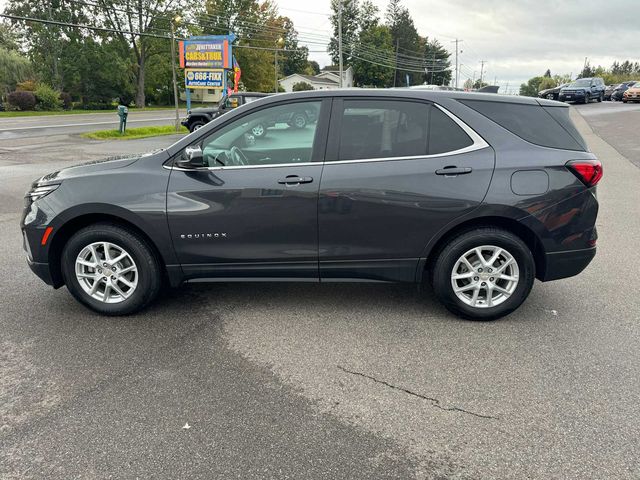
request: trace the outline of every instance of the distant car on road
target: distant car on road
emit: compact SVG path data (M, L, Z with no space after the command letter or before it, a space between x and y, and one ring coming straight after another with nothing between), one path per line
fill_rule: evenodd
M594 99L600 102L604 99L605 84L602 78L596 77L591 78L582 78L577 80L562 88L559 93L558 100L565 102L575 102L588 103Z
M200 128L219 116L231 110L240 106L270 95L270 93L252 92L238 92L222 98L216 106L197 108L187 111L187 117L180 123L192 132Z
M402 282L431 284L437 298L452 312L468 319L487 320L499 318L517 309L529 295L535 279L550 281L579 274L596 254L597 184L602 176L602 166L570 120L568 105L543 99L462 92L434 92L404 89L314 91L275 95L222 116L163 150L151 154L76 166L48 174L36 181L26 196L21 225L27 262L38 277L56 288L64 285L79 302L103 315L124 315L139 311L156 299L164 282L175 287L190 281ZM266 138L255 138L251 129L300 110L317 112L317 121L302 128L274 128ZM300 309L314 308L302 303Z
M612 94L612 99L616 101L622 101L623 99L624 94L628 88L629 88L637 83L637 81L629 81L621 83L617 86Z
M637 82L631 86L624 92L622 101L625 103L632 102L640 102L640 82Z
M559 94L561 89L569 85L570 84L566 83L555 87L546 89L539 92L538 95L539 98L543 98L551 100L558 100Z

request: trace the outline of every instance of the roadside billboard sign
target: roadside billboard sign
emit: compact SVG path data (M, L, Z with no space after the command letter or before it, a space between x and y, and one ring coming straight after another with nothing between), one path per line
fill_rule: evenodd
M207 37L196 37L179 43L180 68L233 69L232 58L232 46L233 36L211 36Z
M185 87L191 89L220 89L224 88L224 84L225 70L221 69L205 69L201 68L195 69L187 68L185 71Z

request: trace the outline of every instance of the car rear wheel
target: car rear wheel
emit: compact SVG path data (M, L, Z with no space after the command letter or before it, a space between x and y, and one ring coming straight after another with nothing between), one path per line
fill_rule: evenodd
M80 230L69 239L62 252L61 264L64 281L69 291L78 301L96 312L107 315L125 315L137 312L150 303L157 295L161 286L161 270L157 259L144 239L134 232L113 224L103 223L89 226Z
M535 266L532 254L526 244L517 236L505 230L488 227L483 227L466 232L456 237L438 254L432 270L432 281L435 295L449 311L464 318L475 320L493 320L509 314L519 307L529 295L535 276Z
M191 123L189 127L190 132L193 132L201 128L206 124L204 121L199 120Z

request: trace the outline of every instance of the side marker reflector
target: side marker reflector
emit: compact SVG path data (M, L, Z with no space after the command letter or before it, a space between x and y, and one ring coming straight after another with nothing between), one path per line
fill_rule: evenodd
M45 246L49 237L53 230L53 227L50 226L45 229L43 236L41 240L41 245L44 246Z

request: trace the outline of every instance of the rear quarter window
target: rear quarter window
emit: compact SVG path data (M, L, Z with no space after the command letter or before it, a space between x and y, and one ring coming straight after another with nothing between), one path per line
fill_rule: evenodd
M568 107L542 107L538 105L522 104L476 100L461 100L462 103L475 110L514 134L531 143L546 147L569 150L585 151L587 146L570 119Z

